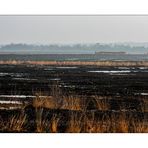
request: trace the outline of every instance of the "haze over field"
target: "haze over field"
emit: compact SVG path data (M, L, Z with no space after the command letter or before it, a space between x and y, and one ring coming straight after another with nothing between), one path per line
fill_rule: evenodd
M148 28L147 30L148 22L148 16L0 16L0 31L1 33L0 44L19 43L28 43L34 44L39 43L39 44L70 43L91 43L106 42L104 43L113 42L148 42Z
M95 44L68 44L70 45L65 44L61 45L57 44L47 45L26 44L12 44L4 45L0 47L0 53L3 54L11 54L9 53L16 54L95 54L95 52L103 52L101 51L108 52L125 52L128 54L147 54L148 52L148 46L146 45L137 45L137 43L134 47L134 44L132 45L129 43L104 44L97 43Z
M148 53L148 28L147 30L148 22L148 16L0 16L0 30L1 34L0 43L0 53L14 53L41 54L39 53L48 54L64 53L71 54L75 53L82 54L92 54L98 51L112 51L110 52L123 51L129 53L139 54L143 54Z

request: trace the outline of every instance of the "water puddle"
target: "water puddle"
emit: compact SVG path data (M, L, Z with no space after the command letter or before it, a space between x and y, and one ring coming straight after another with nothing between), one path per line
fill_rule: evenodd
M148 95L148 93L135 93L135 95L139 95L146 96Z
M13 80L18 80L31 81L36 81L38 79L34 79L24 78L13 78Z
M17 77L21 77L25 75L24 73L0 73L0 76L7 76L8 75L14 77L14 76Z
M32 96L20 95L0 95L0 98L34 98L36 96Z
M53 78L49 80L56 81L60 81L62 79L58 78Z
M122 70L118 71L112 70L108 71L110 70L101 70L103 71L100 70L98 71L89 71L87 72L98 73L130 73L132 71L128 70Z
M75 69L79 67L77 67L55 67L58 69Z
M22 103L19 101L10 101L0 100L0 104L17 104L21 105Z

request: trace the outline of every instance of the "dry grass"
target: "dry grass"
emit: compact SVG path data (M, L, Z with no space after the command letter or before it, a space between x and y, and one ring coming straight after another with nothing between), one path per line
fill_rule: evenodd
M2 130L10 132L23 132L24 131L23 127L25 123L26 119L26 115L22 114L18 115L16 115L11 117L8 122L4 125L3 124Z
M106 98L100 98L100 96L93 96L93 99L96 101L93 103L96 103L97 109L100 110L105 111L109 110L109 106L108 99Z
M126 119L126 116L123 112L119 117L117 120L115 117L114 121L115 119L117 123L116 128L117 126L117 131L121 133L128 133L129 131L130 123L129 125L129 120Z
M67 126L66 131L64 132L71 133L132 133L148 133L148 129L147 122L141 121L137 121L136 122L134 118L126 118L124 114L122 114L118 117L114 115L109 116L107 115L103 115L105 116L101 119L97 119L94 114L94 112L89 113L89 115L85 112L77 113L79 112L72 112L69 118L67 122L66 120ZM52 117L50 120L47 118L43 116L43 109L39 108L36 112L36 131L34 132L43 133L47 132L50 133L58 133L59 129L58 128L61 123L60 119L60 115L53 113ZM9 121L8 120L6 125L2 120L0 125L1 131L14 132L25 132L24 127L23 127L26 121L26 115L21 115L17 116L12 116Z
M43 115L43 108L36 108L36 131L39 132L44 132L44 124L46 123L44 119L43 121L42 115L43 117L42 113Z
M127 118L125 113L123 111L117 118L114 113L110 116L109 116L105 114L101 120L100 118L100 120L96 118L94 113L95 111L87 111L87 106L90 102L88 100L82 97L71 95L69 96L61 96L60 98L61 100L59 105L56 101L58 97L59 96L56 96L56 100L54 97L42 98L37 97L34 102L34 107L38 108L43 107L51 109L65 109L70 111L71 112L70 117L68 123L66 132L75 133L85 132L88 133L102 133L106 132L117 133L124 133L135 132L139 133L148 132L148 128L144 122L135 122L135 119L134 119L130 117ZM41 109L37 118L37 132L42 132L46 131L51 132L58 132L57 128L59 123L59 117L56 115L54 115L50 122L46 123L48 121L44 120L41 118L42 114L42 110ZM92 96L93 103L95 103L97 108L97 110L103 111L107 111L109 110L109 106L108 99L106 98L100 98L100 96ZM89 112L89 116L86 114ZM132 121L132 125L130 124ZM145 107L144 110L145 112ZM72 112L75 111L77 112ZM80 112L79 114L77 113ZM47 129L49 130L44 130Z
M86 99L85 97L81 97L76 95L72 95L66 96L68 95L63 96L59 96L58 98L58 96L54 97L54 96L43 97L42 98L40 94L37 94L35 99L33 99L33 106L36 107L42 107L52 109L59 109L74 110L81 111L86 110L90 102L93 103L94 106L96 106L96 109L99 110L105 111L109 109L109 104L107 99L100 99L100 97L98 96L94 96L90 99Z
M57 133L58 131L58 126L60 119L61 118L56 115L53 115L53 116L50 122L50 131L53 133Z
M42 92L36 93L36 97L33 101L33 104L32 104L35 109L35 115L36 132L42 133L46 132L55 133L59 132L58 128L61 123L61 118L60 114L53 113L52 117L50 119L46 117L43 113L45 107L46 109L63 110L70 110L66 112L70 115L68 118L66 122L66 131L64 132L75 133L82 133L80 132L87 133L127 133L131 132L135 133L147 133L148 131L147 121L141 121L134 119L134 117L128 117L127 118L126 113L120 111L120 113L118 116L114 113L113 112L110 116L106 113L104 113L103 117L99 118L95 115L95 112L100 111L104 112L109 110L109 103L107 98L103 98L99 96L92 96L92 99L91 98L87 99L83 96L83 97L76 96L78 95L61 96L60 93L55 93L59 88L55 89L57 90L53 89L55 91L52 96L43 97L43 96ZM0 124L0 126L1 130L11 132L22 132L24 131L23 127L26 122L26 116L23 112L22 114L12 116L7 123L2 121L1 119ZM91 101L95 104L96 104L96 109L94 110L87 110L87 106L89 105L89 101ZM143 112L147 111L147 106L143 104L147 104L147 99L143 99L145 100L142 103L142 109Z
M148 127L147 123L141 122L137 122L139 123L134 123L133 126L134 127L133 132L136 133L148 133Z
M83 115L81 115L83 114L79 115L76 113L72 113L70 117L70 121L69 119L68 124L67 131L65 132L74 133L78 133L82 132L83 122Z
M63 99L63 104L61 108L61 109L76 110L84 110L85 104L84 106L83 98L81 98L78 96L63 96L62 101Z
M126 133L131 132L129 128L130 125L128 120L126 120L124 116L121 115L118 120L113 114L111 117L109 117L105 115L104 116L101 120L99 120L95 117L94 112L90 112L92 113L88 116L87 114L81 114L81 116L79 116L76 114L72 114L69 122L67 132L78 133L82 132L85 133ZM139 130L133 129L137 132L144 132L141 130ZM143 130L146 131L146 129ZM140 126L140 123L139 124Z
M94 112L92 112L91 115L91 117L89 117L86 115L85 114L84 121L84 132L91 133L95 133L98 132L96 133L100 132L98 133L102 132L101 126L98 121L96 121L94 114Z
M52 109L58 109L58 105L54 98L51 96L45 97L45 98L38 96L34 99L33 100L33 107L37 108L42 107Z
M35 107L36 111L36 132L42 133L47 132L55 133L59 130L57 130L58 124L60 118L55 114L54 113L50 121L44 117L43 116L43 108L54 109L58 109L59 107L59 105L56 97L54 98L53 96L41 97L44 95L40 92L38 92L37 94L36 92L36 97L37 98L33 99L33 107Z
M51 109L61 109L76 110L82 110L83 108L82 102L81 98L80 98L73 96L66 96L60 97L58 102L56 101L58 98L54 98L53 96L49 96L44 98L39 96L38 96L34 99L33 100L33 107L37 108L41 107Z
M69 65L73 66L71 65L80 66L85 65L106 66L148 66L148 62L146 61L18 61L12 60L14 61L9 60L11 61L0 61L0 64L12 64L14 65L25 64L29 65L27 64L34 65L57 65L62 66Z
M59 118L55 113L50 121L46 119L38 120L36 120L36 126L37 124L36 132L41 133L47 133L45 132L52 133L58 133L58 127L60 118Z
M59 117L55 114L53 114L52 119L51 117L50 121L46 118L43 116L43 108L36 108L36 132L41 133L49 132L52 133L57 133L58 131L58 126L60 118L61 117Z

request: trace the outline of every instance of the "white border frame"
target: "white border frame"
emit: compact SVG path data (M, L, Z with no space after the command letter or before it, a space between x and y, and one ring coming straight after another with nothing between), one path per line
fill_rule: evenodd
M147 8L148 4L148 0L0 0L0 14L148 14L148 10Z

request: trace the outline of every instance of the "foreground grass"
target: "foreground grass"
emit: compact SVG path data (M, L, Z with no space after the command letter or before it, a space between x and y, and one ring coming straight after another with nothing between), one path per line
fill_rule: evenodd
M35 115L35 121L34 123L35 129L33 132L43 133L47 132L52 133L57 133L62 131L58 130L61 128L61 123L62 125L64 121L64 131L61 132L74 133L132 133L147 133L148 131L147 120L141 120L132 116L127 115L126 112L119 111L119 114L117 115L113 111L110 115L106 112L109 111L109 105L106 99L102 100L101 101L99 96L93 96L93 100L96 102L95 110L88 110L89 102L90 101L84 98L80 98L79 96L51 96L44 98L40 98L39 94L37 94L36 97L31 104L35 111L34 113ZM25 108L23 109L22 107L22 111L17 115L14 115L10 117L7 121L7 122L1 119L0 124L0 128L2 132L28 132L25 127L30 121L27 120L27 114L24 112ZM61 113L57 113L54 111L49 115L52 117L46 116L44 111L46 108L47 112L51 110L56 110L59 112L66 111L67 116L65 120ZM99 111L103 113L102 117L97 117L95 113ZM144 111L146 110L142 109L140 109Z

